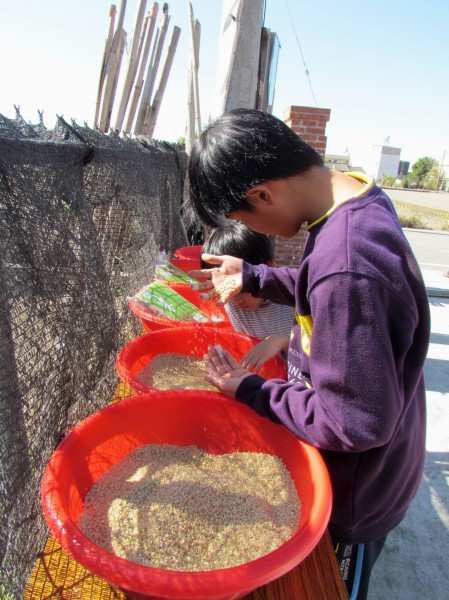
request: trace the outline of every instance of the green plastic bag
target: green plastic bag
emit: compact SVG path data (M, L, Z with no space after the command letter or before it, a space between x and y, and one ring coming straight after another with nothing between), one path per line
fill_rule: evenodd
M192 278L183 271L168 261L167 263L161 264L156 264L155 271L155 278L164 281L171 283L181 283L185 284L198 283L197 280Z
M208 322L210 319L199 309L174 290L164 283L158 281L154 281L136 294L134 298L138 302L157 314L159 314L176 321L185 321Z

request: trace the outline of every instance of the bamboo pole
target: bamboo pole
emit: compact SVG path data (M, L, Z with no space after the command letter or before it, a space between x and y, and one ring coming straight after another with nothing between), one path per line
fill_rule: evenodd
M123 41L123 26L127 0L122 0L120 10L118 22L113 38L106 68L105 81L105 88L100 115L100 122L99 127L102 132L107 132L109 128L111 115L115 92L114 87L116 86L117 74L120 68L120 63L121 57L120 50L124 48Z
M196 137L195 134L195 111L194 102L193 79L193 67L191 57L191 53L189 53L189 64L187 84L187 121L186 126L185 147L186 153L189 157ZM198 20L195 20L194 29L194 39L196 58L197 65L199 62L199 54L201 30L201 26Z
M109 22L106 35L102 63L100 73L96 104L93 128L98 127L98 122L103 92L106 70L106 66L108 62L114 30L116 12L116 6L112 3L109 10Z
M115 129L119 132L121 131L127 106L130 98L132 88L136 74L138 63L138 52L141 47L144 34L143 27L143 23L145 16L146 6L147 0L140 0L139 7L137 13L133 38L130 51L128 67L116 120Z
M200 110L199 97L198 74L198 59L195 47L195 40L193 11L191 3L189 1L189 19L191 43L192 78L193 86L193 91L195 114L195 137L201 133L201 125Z
M144 85L140 99L139 107L137 113L136 120L134 126L134 134L139 136L142 132L143 124L145 118L147 107L149 103L147 99L149 89L151 92L151 76L152 66L154 59L155 55L155 51L157 46L160 33L160 27L158 26L155 36L155 40L153 46L151 56L148 65L146 76L144 81Z
M122 60L126 43L127 35L126 30L122 29L118 54L117 65L116 69L111 93L109 110L108 111L108 115L107 130L109 130L114 101L118 82Z
M159 64L163 46L170 19L168 12L168 3L164 3L160 25L157 32L151 60L149 66L141 99L134 132L137 135L145 135L145 128L147 127L148 117L151 107L151 98L157 71Z
M167 50L167 55L163 67L158 87L155 93L151 109L148 128L145 134L152 139L163 96L176 50L181 31L180 27L174 26L170 43L170 44Z
M131 131L137 107L144 81L144 75L148 60L151 44L153 34L157 17L159 5L156 2L151 5L148 15L148 21L144 45L141 55L139 69L134 87L133 94L125 128L125 133L129 134Z

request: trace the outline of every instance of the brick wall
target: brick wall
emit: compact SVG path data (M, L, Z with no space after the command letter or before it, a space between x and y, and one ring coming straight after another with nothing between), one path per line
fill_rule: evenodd
M283 119L285 123L320 154L324 158L326 149L327 139L325 132L327 123L330 117L330 109L299 106L290 106L284 112ZM297 234L292 238L284 238L277 236L275 244L275 258L277 266L297 266L302 256L307 236L304 225Z
M290 106L284 112L283 119L286 124L319 153L324 157L326 149L327 139L325 132L327 123L330 117L330 109L326 109L310 107L296 106Z

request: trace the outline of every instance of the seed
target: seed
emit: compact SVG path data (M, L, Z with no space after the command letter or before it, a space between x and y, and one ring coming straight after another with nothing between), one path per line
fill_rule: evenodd
M203 360L197 357L174 353L158 354L142 369L138 372L137 377L141 382L161 390L176 389L196 389L216 391L216 388L204 381L204 377L207 371Z
M221 302L225 303L228 302L233 295L237 287L237 283L233 278L229 277L225 277L222 283L216 288L216 292L217 292L220 298Z
M300 516L300 504L293 481L280 458L263 453L251 452L211 455L195 446L184 447L166 444L149 444L136 449L114 466L94 484L86 497L78 525L96 544L123 558L155 568L183 571L211 570L233 566L253 560L273 550L288 540L297 528Z

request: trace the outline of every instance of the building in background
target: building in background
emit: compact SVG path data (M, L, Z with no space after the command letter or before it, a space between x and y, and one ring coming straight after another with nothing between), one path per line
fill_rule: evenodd
M365 173L365 170L361 167L351 165L350 155L347 153L341 155L331 154L325 154L324 158L324 162L325 166L332 170L343 172L358 172Z
M324 160L325 166L332 170L343 172L350 172L350 155L348 154L339 155L333 154L325 154Z
M374 178L376 182L384 175L390 175L396 178L398 175L399 171L401 148L394 147L387 145L375 145L373 148L373 154L368 174Z
M406 178L409 172L410 165L410 161L406 161L400 160L399 163L398 171L397 175L397 179L401 181Z

